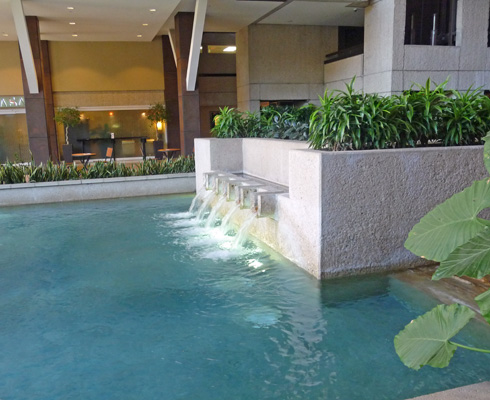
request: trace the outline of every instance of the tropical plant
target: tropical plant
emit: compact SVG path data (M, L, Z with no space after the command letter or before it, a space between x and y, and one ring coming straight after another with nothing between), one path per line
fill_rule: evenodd
M161 133L159 136L159 131L163 130L163 123L168 120L169 116L166 107L161 103L157 102L156 104L150 106L146 113L147 118L150 122L150 126L151 125L155 124L156 133L156 137L161 137Z
M481 139L490 129L490 98L481 95L481 90L469 88L466 92L461 92L454 90L451 91L451 98L448 103L442 116L442 133L441 138L445 145L462 145L481 144Z
M405 247L413 253L426 259L441 262L432 279L436 280L453 276L466 276L478 279L490 274L490 221L478 217L481 211L490 207L490 179L486 178L475 182L469 187L451 197L424 216L409 234ZM394 342L396 351L403 363L412 369L418 369L425 365L442 368L448 365L457 347L481 352L490 353L490 350L475 348L460 344L450 340L476 315L469 307L457 304L451 305L440 305L407 325L395 338ZM484 319L490 324L490 289L475 298ZM490 134L484 138L484 162L487 170L490 174Z
M76 108L64 107L66 108L59 108L55 113L54 120L58 123L63 124L65 128L65 140L66 144L69 144L68 131L69 127L73 127L79 124L81 118L79 110Z
M157 102L156 104L150 106L150 108L148 109L146 114L147 118L151 123L151 124L166 121L168 120L168 112L165 106L161 103Z
M450 101L449 94L446 90L448 80L432 88L433 85L431 80L427 79L425 85L413 84L408 94L409 111L407 114L407 118L412 128L413 132L416 136L415 139L420 142L423 146L427 145L430 141L434 141L438 139L441 132L443 116L447 111L448 102Z
M211 130L211 133L215 136L219 138L238 138L246 136L245 133L245 127L244 122L243 113L233 108L227 107L219 108L220 112L214 119L215 125Z
M5 184L10 184L32 182L47 182L67 180L91 179L134 176L167 174L195 172L195 163L194 156L181 157L173 159L159 160L149 159L140 164L129 167L122 163L112 163L97 162L79 170L74 164L68 165L63 162L58 164L49 161L45 164L35 165L33 161L29 164L13 164L9 162L0 166L0 183Z

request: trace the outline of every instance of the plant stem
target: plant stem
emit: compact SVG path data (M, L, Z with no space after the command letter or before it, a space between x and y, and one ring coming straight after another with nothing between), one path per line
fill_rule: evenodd
M450 343L456 346L469 350L485 353L490 353L490 350L476 348L467 346L453 342L449 341L447 342Z

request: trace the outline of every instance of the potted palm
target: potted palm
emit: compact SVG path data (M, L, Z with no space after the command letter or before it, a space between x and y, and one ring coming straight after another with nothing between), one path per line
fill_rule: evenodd
M156 130L156 139L161 140L163 139L165 143L167 143L166 132L166 122L168 118L168 112L165 106L161 103L156 103L150 107L150 108L147 112L147 117L151 124L151 125L155 124Z
M72 162L72 146L69 142L68 133L69 127L77 126L80 122L81 118L79 110L76 108L64 107L66 108L60 108L56 111L54 119L58 123L62 124L65 128L65 143L63 146L63 155L66 162Z

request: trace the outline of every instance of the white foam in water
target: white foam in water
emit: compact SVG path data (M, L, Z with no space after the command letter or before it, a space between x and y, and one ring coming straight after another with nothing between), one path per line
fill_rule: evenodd
M182 220L178 220L170 222L167 224L169 225L176 228L183 227L190 227L195 226L199 224L199 221L198 221L194 219L180 219Z
M269 307L263 307L249 313L245 318L246 321L254 324L254 328L267 328L276 324L279 320L281 316L280 312Z
M171 213L165 214L161 214L161 216L165 219L171 220L176 219L188 219L192 217L193 215L192 213L188 211L189 212Z
M240 254L232 251L228 249L221 249L219 250L209 251L202 254L201 257L206 259L217 260L228 260L236 257Z

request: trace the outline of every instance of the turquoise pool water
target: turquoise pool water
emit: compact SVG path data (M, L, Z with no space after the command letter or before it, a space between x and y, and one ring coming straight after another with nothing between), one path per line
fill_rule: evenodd
M458 351L450 367L442 371L427 367L415 373L402 365L393 349L393 336L412 319L437 303L393 277L383 276L320 283L276 254L248 241L244 249L230 249L232 240L215 230L204 230L186 212L192 199L189 195L106 201L0 209L0 400L112 399L165 400L303 399L308 400L404 399L427 393L490 379L489 355ZM461 342L490 346L487 329L475 323L470 330L459 338Z

